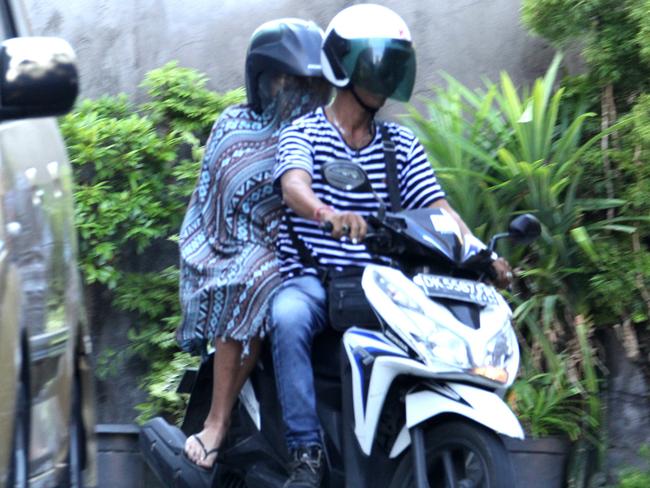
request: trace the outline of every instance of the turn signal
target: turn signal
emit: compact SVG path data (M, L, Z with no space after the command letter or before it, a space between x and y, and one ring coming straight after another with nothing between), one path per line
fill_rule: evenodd
M480 376L484 377L488 379L502 383L506 383L508 379L508 375L507 371L503 368L499 368L490 366L485 366L483 367L478 367L471 369L470 373Z

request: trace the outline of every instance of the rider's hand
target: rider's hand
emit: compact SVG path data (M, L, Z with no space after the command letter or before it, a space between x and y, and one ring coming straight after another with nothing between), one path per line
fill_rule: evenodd
M329 222L332 224L333 228L331 233L334 238L340 239L345 236L349 237L353 243L361 242L365 237L367 230L367 225L365 219L356 213L350 212L328 212L323 215L322 222Z
M507 288L512 284L513 275L512 268L506 260L502 258L499 258L493 261L492 265L496 274L496 278L494 279L494 283L497 287L502 289Z

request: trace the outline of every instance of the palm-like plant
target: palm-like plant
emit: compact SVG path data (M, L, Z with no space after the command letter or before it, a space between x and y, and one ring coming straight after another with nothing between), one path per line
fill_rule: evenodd
M534 437L541 437L555 435L559 433L566 435L574 441L580 437L582 421L585 415L583 405L582 392L578 384L572 382L568 379L566 368L562 367L557 372L534 372L528 377L524 376L521 381L515 383L508 397L509 402L528 432Z
M623 218L606 220L600 217L601 210L621 205L624 201L604 198L582 198L582 164L585 154L606 132L596 134L585 141L584 123L596 114L585 112L579 104L568 108L562 106L564 90L554 88L562 57L556 56L544 77L537 80L531 90L518 90L508 75L503 73L498 84L487 82L483 90L471 90L447 76L447 87L436 89L437 99L425 101L428 112L426 118L411 109L411 123L426 148L454 206L482 238L503 229L511 216L519 212L533 212L543 224L543 238L535 244L529 259L510 252L511 261L520 269L519 293L513 296L516 307L515 314L525 339L532 347L530 368L536 368L551 376L539 376L529 373L539 383L561 373L570 378L569 383L552 384L560 389L571 383L572 390L553 396L553 409L558 412L558 403L570 398L566 412L574 412L576 396L583 396L591 419L588 426L594 428L599 412L594 364L584 325L589 322L588 292L590 271L598 257L592 241L594 233L615 230L630 231ZM546 400L538 395L531 404L537 409ZM565 357L573 358L567 367L562 363ZM521 393L534 393L522 387Z
M434 167L443 183L449 199L467 223L481 237L485 238L496 229L497 222L492 221L494 215L499 215L499 210L489 188L500 182L495 178L491 178L492 159L505 140L509 137L505 121L494 105L497 87L491 84L484 90L472 91L450 76L446 75L447 88L435 87L436 98L423 101L428 111L424 116L413 107L409 107L409 121L428 153ZM483 157L476 157L477 152Z

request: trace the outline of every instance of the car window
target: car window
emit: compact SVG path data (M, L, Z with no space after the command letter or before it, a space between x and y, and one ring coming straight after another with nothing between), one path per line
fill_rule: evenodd
M5 19L5 12L4 8L0 8L0 13L2 14L2 18L3 20L0 24L0 40L4 41L6 39L10 36L7 35L7 30L4 19Z

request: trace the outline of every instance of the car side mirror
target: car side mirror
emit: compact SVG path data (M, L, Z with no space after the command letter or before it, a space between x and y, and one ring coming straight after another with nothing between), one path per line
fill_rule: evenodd
M8 120L20 118L55 116L65 114L71 109L79 91L79 80L74 50L64 39L49 37L20 37L6 40L0 45L0 120Z
M538 238L541 234L541 226L539 220L531 214L523 214L516 217L510 222L508 230L508 237L515 242L519 244L529 244Z

